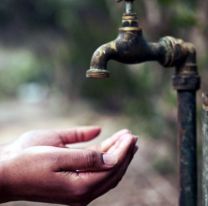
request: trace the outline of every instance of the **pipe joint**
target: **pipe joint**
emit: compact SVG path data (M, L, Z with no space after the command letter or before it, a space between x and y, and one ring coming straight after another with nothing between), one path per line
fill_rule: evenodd
M201 83L199 75L193 75L189 76L183 75L174 75L172 79L173 81L173 86L176 90L180 91L191 90L195 91L199 89L200 89L200 81Z
M185 63L187 58L189 55L193 57L192 60L192 64L194 59L195 62L194 56L196 54L194 46L192 44L184 42L182 39L177 39L173 37L169 36L162 38L159 43L163 47L164 51L164 57L160 63L165 67L171 67L175 66L177 67L184 64Z
M164 50L164 57L162 58L161 59L160 63L165 67L171 67L175 66L176 68L175 74L172 79L173 79L173 85L176 90L198 90L200 87L200 78L197 71L196 55L196 51L194 45L190 43L184 42L184 41L180 39L176 39L172 37L168 36L168 37L161 38L160 43Z

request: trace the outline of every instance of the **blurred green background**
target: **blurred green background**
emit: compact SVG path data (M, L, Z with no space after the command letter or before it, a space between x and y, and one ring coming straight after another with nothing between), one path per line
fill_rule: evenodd
M66 97L69 101L82 99L94 104L97 109L105 110L111 112L121 112L143 120L148 132L158 132L157 125L148 127L151 123L167 126L166 122L171 123L170 113L176 102L174 92L171 87L170 76L174 69L163 69L157 63L132 66L130 67L112 62L109 67L112 72L112 76L109 80L95 81L85 79L85 71L88 69L92 53L99 45L115 38L123 10L123 4L117 4L112 0L87 1L75 0L18 0L2 0L0 4L0 59L0 99L16 98L20 95L24 96L27 91L41 90L51 94L59 93ZM201 74L206 77L207 57L207 29L206 25L207 13L207 2L202 0L168 0L142 1L137 0L135 8L147 39L151 41L157 41L163 36L172 35L194 43L198 51L198 58ZM208 86L204 77L203 88ZM161 120L159 116L165 116L165 122Z
M165 69L154 63L150 63L128 67L114 62L110 64L109 68L112 72L112 76L109 80L95 81L85 79L85 71L88 69L92 53L98 46L115 38L123 10L123 4L117 4L112 0L87 1L75 0L18 0L2 0L0 4L0 46L0 99L16 98L20 96L24 98L42 98L46 93L51 95L60 94L70 101L77 101L81 99L90 102L97 109L105 110L107 112L122 112L139 121L141 118L143 123L140 127L151 135L161 136L163 131L173 128L171 113L176 102L175 93L171 87L170 77L174 69ZM194 43L198 51L198 58L200 71L204 78L203 88L207 88L206 69L208 62L206 21L207 17L207 2L202 0L172 0L142 1L136 0L136 9L147 40L156 41L163 36L172 35Z
M112 74L110 79L99 81L85 79L85 73L89 66L92 54L98 46L113 39L117 36L123 10L123 3L118 4L113 0L34 0L1 0L0 5L0 103L14 102L41 103L46 99L63 99L62 103L55 108L62 110L62 114L74 109L78 102L82 102L101 115L122 115L125 120L125 126L136 132L144 134L151 139L165 142L173 159L166 157L155 160L153 166L161 174L176 174L176 169L172 162L176 159L175 145L176 141L176 94L171 85L171 77L173 69L165 69L156 63L148 63L130 66L111 61L108 67ZM135 6L145 37L150 41L158 41L162 36L170 35L192 42L196 46L198 54L199 73L203 76L202 87L204 91L208 91L208 29L207 25L208 13L208 1L202 0L136 0ZM201 109L199 97L198 111Z

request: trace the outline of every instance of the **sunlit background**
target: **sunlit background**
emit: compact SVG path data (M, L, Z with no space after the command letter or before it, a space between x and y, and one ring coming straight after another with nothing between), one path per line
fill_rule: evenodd
M157 63L151 63L129 66L111 61L108 67L111 72L111 79L99 81L85 79L85 73L89 66L92 54L98 46L113 39L117 36L124 4L111 0L1 0L0 5L0 142L5 143L14 139L29 130L51 128L66 128L81 125L98 125L103 127L103 132L98 142L120 129L125 128L131 129L135 134L139 135L140 150L136 156L125 178L117 188L91 204L93 206L125 206L129 205L134 206L175 206L177 201L177 161L176 126L177 109L176 93L171 86L171 76L174 70L160 67ZM149 41L157 41L164 36L171 35L194 43L198 52L198 64L203 80L202 87L204 91L208 90L208 31L206 23L208 16L208 1L202 0L135 0L135 6L144 34ZM43 205L39 203L14 202L5 205L16 206L21 205ZM198 110L200 115L201 110L199 93Z

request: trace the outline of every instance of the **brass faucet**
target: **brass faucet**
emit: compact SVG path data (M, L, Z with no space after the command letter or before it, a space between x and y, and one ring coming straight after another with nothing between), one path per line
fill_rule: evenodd
M122 18L122 26L119 28L119 32L118 36L115 40L101 46L94 52L91 62L90 68L85 75L89 78L101 79L110 77L110 73L107 69L107 64L109 60L115 60L122 63L129 64L133 64L140 63L148 61L158 61L162 66L167 67L178 66L183 65L189 55L189 61L191 57L192 67L187 70L195 73L195 67L196 57L195 59L196 54L194 46L190 43L186 43L180 39L176 39L168 36L163 38L157 43L151 43L147 42L143 36L142 28L139 25L137 16L133 9L133 0L117 0L120 1L125 1L125 12ZM184 72L187 73L187 71Z

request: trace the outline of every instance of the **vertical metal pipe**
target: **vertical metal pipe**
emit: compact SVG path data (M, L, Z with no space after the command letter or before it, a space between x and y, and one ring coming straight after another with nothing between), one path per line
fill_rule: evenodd
M208 95L203 94L203 111L202 128L203 133L202 148L203 153L202 170L202 205L204 206L208 206Z
M197 150L196 146L197 142L196 127L196 91L192 90L178 90L178 130L179 152L180 156L179 159L180 163L179 170L180 174L179 183L180 189L179 206L197 206Z

